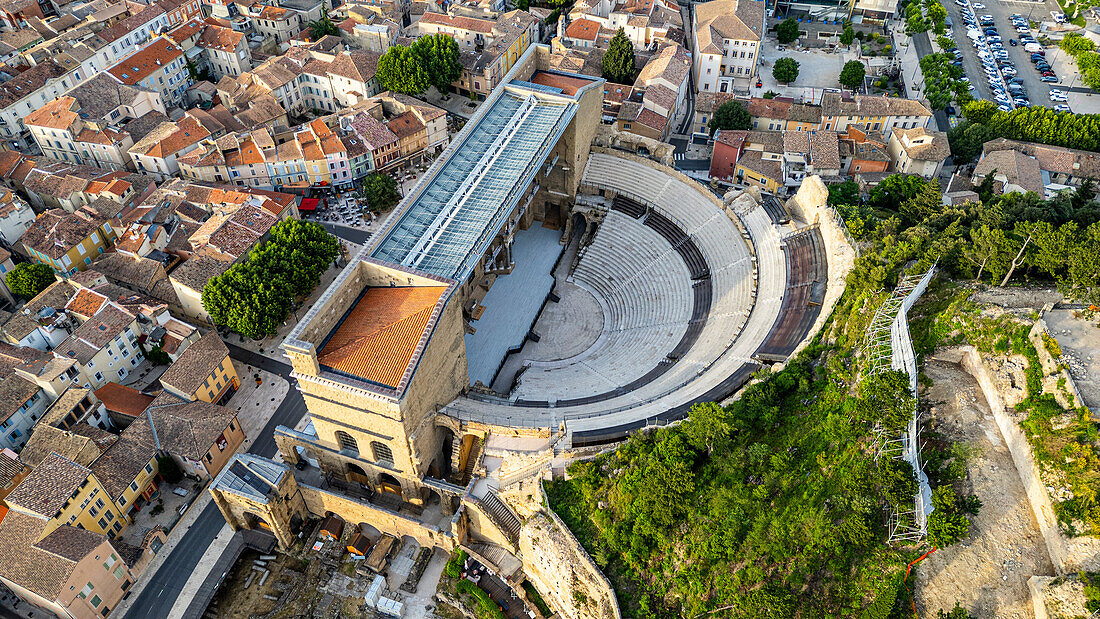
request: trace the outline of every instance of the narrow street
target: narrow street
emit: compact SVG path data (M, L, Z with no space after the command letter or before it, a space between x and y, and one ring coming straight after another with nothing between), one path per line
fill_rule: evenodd
M125 617L133 618L166 617L175 604L181 589L226 521L212 501L204 509L165 562L156 573L143 575L148 581L144 589L131 606ZM247 452L269 458L276 453L273 431L278 424L293 428L306 413L304 401L298 390L293 386ZM290 380L290 365L226 343L233 359L262 369Z

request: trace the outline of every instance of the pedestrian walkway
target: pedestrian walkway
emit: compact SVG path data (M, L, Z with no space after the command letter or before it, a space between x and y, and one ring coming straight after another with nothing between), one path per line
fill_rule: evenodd
M288 381L272 373L238 361L234 361L241 383L239 390L227 403L227 407L236 411L246 438L245 447L246 449L259 434L288 393L290 386Z

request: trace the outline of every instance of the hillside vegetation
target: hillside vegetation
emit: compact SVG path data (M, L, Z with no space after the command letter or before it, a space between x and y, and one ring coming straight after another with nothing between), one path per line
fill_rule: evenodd
M862 251L832 318L816 341L778 373L763 372L732 406L698 405L684 424L634 436L613 452L571 466L568 478L548 486L549 500L615 585L625 617L743 616L748 617L913 617L905 566L928 549L952 544L968 536L969 518L981 507L977 498L964 494L965 452L939 443L924 453L935 509L929 518L929 536L919 547L888 544L887 519L893 507L910 508L917 482L904 461L873 457L872 428L898 429L916 404L908 394L905 377L891 372L867 380L859 350L872 315L902 274L919 274L936 262L942 270L937 289L957 289L952 280L992 277L994 284L1032 277L1054 278L1065 291L1089 297L1096 294L1099 274L1066 266L1092 249L1100 231L1089 188L1044 202L1032 196L1001 198L980 187L985 202L958 207L943 206L938 185L917 177L889 178L864 201L850 183L831 187L831 198L860 242ZM912 333L921 354L945 339L937 315L947 308L942 295L931 295L913 310ZM965 342L970 331L955 329L953 337ZM1018 333L1006 333L1008 345L1018 340Z

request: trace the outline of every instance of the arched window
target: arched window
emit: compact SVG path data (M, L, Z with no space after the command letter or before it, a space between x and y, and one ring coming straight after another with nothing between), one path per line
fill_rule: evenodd
M346 432L338 430L334 433L342 451L351 452L353 455L358 456L359 452L356 440Z
M377 441L372 441L371 445L375 461L388 463L392 465L393 461L393 457L392 450L386 445Z

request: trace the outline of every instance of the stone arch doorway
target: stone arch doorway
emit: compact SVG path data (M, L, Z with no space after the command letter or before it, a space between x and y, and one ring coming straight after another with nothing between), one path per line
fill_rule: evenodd
M398 497L402 497L402 487L400 481L393 476L386 473L380 473L378 480L378 487L380 491L397 495Z
M440 447L432 466L434 471L433 476L439 479L448 479L452 473L452 460L454 452L455 442L455 434L450 428L444 427L438 428L440 439L439 443Z
M345 476L347 481L364 485L369 485L370 481L365 471L359 466L353 463L347 463Z
M587 229L588 225L587 220L583 214L578 212L574 212L571 218L570 226L571 230L570 238L567 240L571 243L580 241Z
M273 532L271 525L258 515L250 512L246 514L246 524L249 529L260 529L269 532Z

